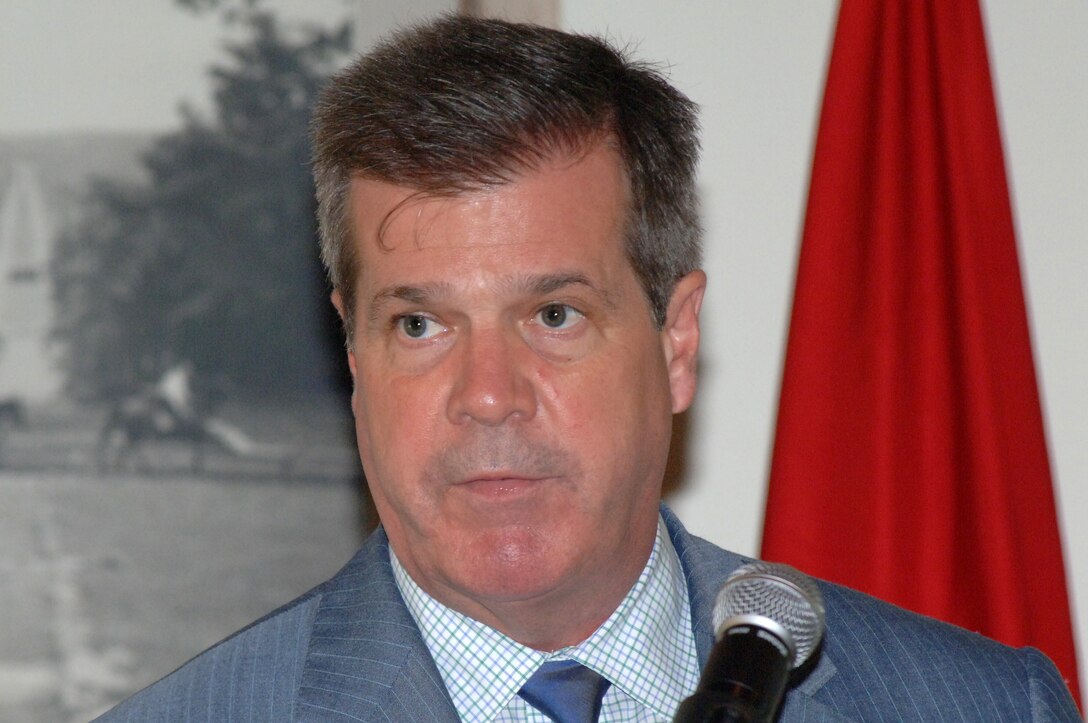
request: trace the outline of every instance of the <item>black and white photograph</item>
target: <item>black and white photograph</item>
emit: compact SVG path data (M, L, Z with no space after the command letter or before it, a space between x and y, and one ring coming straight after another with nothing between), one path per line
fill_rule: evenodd
M317 255L307 127L315 91L351 50L352 7L347 3L15 2L0 8L3 77L0 128L0 484L3 578L0 584L0 719L7 721L85 721L231 631L305 590L341 565L373 524L353 439L342 341Z

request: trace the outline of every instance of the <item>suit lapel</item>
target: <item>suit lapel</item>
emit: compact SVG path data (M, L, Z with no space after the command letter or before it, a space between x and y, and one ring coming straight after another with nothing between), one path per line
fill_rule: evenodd
M314 618L310 644L302 674L296 715L300 718L378 720L446 721L455 723L459 720L439 673L411 616L404 604L392 575L385 533L379 528L350 563L327 583Z
M701 667L705 665L714 643L712 611L718 593L730 574L740 566L752 560L721 549L688 533L673 513L663 505L661 511L686 577L697 653ZM818 650L819 660L806 670L804 676L791 682L778 721L842 721L846 719L812 697L836 674L835 664Z

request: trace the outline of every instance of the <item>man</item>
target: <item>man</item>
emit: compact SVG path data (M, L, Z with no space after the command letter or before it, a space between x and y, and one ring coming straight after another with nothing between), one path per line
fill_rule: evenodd
M710 607L721 584L744 560L689 535L659 500L673 417L693 401L702 291L694 187L697 152L695 108L657 74L624 58L599 40L493 21L450 18L401 34L339 75L323 95L314 121L315 163L323 253L346 332L359 450L382 526L336 577L216 646L106 716L107 720L245 720L544 721L551 701L537 683L550 674L590 682L587 720L667 721L696 684L713 642ZM781 720L1077 720L1075 707L1051 663L1035 650L1017 651L835 586L821 585L829 613L825 642L815 661L791 680Z
M192 385L194 366L190 360L184 359L168 366L152 390L152 398L157 408L153 418L161 431L166 432L199 426L193 398Z

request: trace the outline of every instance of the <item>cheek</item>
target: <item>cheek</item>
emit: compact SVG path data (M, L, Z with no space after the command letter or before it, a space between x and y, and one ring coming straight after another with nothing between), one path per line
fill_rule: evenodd
M430 454L440 443L435 426L427 421L429 417L433 419L433 396L423 397L405 392L417 386L383 384L359 390L356 408L356 432L360 456L370 493L379 516L392 540L418 539L441 527L439 511L441 500L435 494L434 488L426 483L426 467ZM429 407L423 403L427 398L432 401Z
M590 365L576 365L569 367L549 367L541 370L538 378L545 397L555 417L555 429L568 444L580 448L583 461L589 466L600 468L631 465L651 454L671 425L671 405L667 376L661 356L653 353L622 353L604 358Z
M368 475L377 477L384 482L392 475L403 477L417 476L413 465L418 465L434 442L434 423L439 405L437 391L411 378L387 378L359 376L355 391L354 406L357 439L361 455Z

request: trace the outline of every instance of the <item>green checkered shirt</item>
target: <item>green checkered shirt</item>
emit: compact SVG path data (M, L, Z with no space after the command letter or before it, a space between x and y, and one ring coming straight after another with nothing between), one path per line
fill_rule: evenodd
M521 699L516 693L543 662L556 659L574 659L606 677L612 684L605 696L600 717L602 723L658 721L669 723L682 699L694 692L699 676L686 584L680 564L663 522L659 519L656 541L643 572L617 609L588 639L577 645L546 653L521 645L499 632L434 600L412 580L389 548L395 579L434 659L460 718L468 723L513 722L548 723L548 718Z

